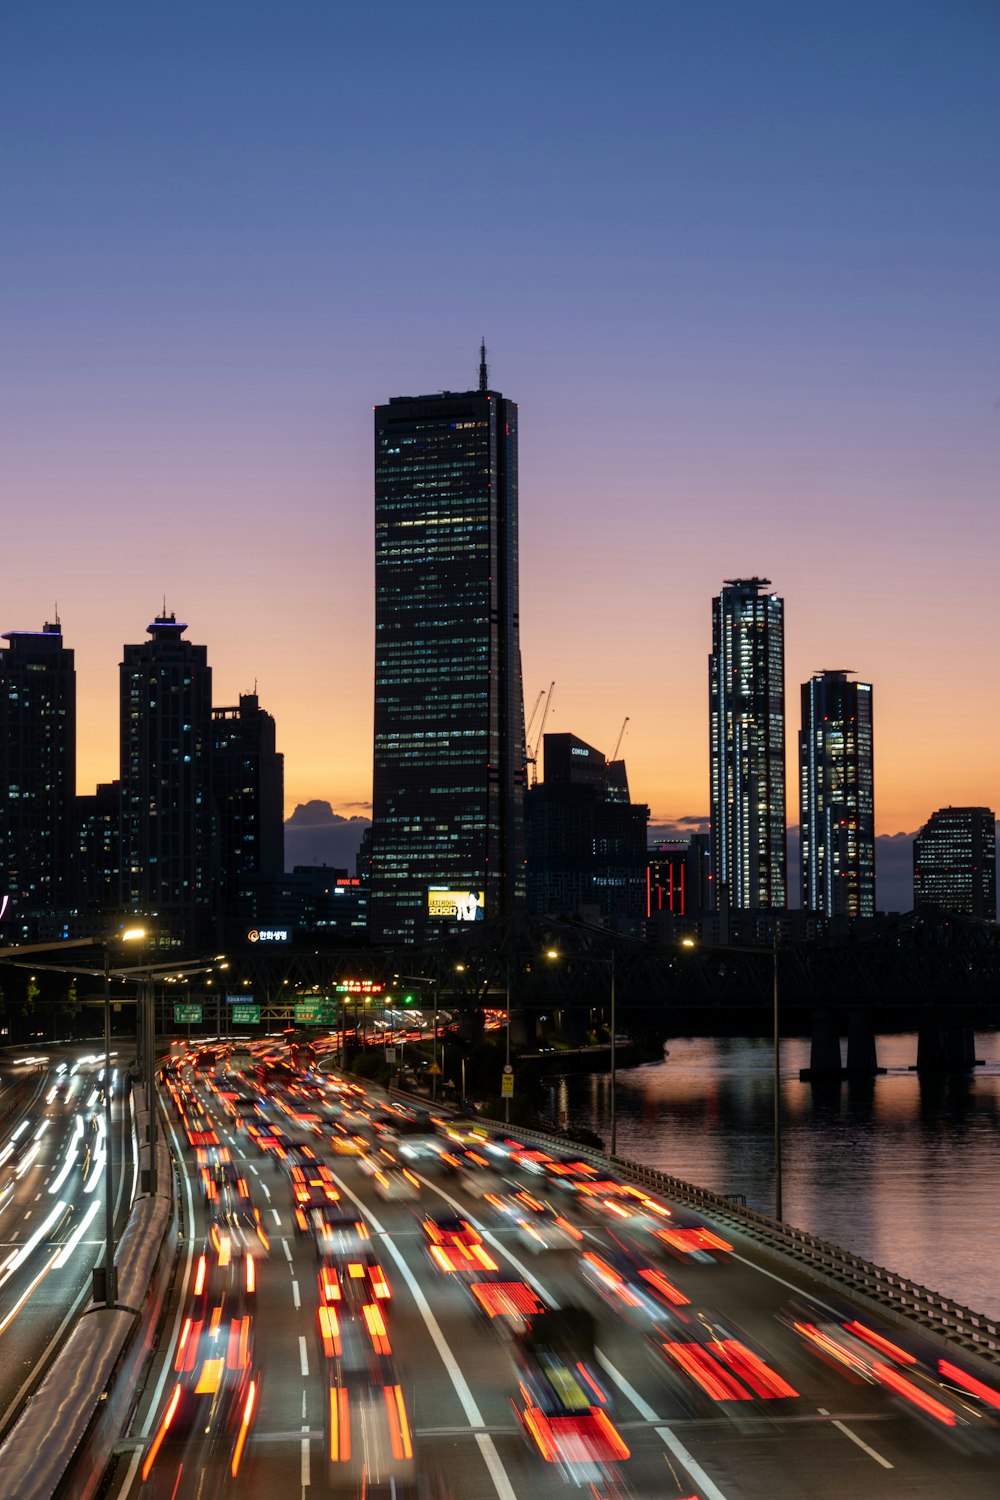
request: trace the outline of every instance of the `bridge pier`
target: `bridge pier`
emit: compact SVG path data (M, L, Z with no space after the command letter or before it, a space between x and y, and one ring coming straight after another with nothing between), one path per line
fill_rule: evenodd
M975 1035L972 1026L946 1018L937 1010L929 1012L922 1020L918 1032L918 1049L915 1070L921 1073L946 1073L967 1072L982 1064L982 1060L975 1058Z
M800 1079L804 1081L823 1079L840 1079L843 1074L839 1028L832 1011L818 1010L813 1012L810 1066L800 1070Z
M871 1010L856 1008L850 1011L848 1020L847 1071L848 1075L863 1076L872 1076L887 1071L878 1067L876 1042Z

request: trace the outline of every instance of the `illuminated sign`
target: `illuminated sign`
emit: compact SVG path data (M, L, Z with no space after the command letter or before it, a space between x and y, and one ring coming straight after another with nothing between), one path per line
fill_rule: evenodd
M185 1004L175 1004L173 1008L174 1024L185 1024L200 1023L202 1019L202 1004L187 1003Z
M571 755L580 757L589 758L589 750L583 747L571 746Z
M254 993L244 992L236 994L226 994L226 1000L227 1004L231 1005L252 1004L255 1000Z
M307 1001L296 1003L293 1008L293 1017L296 1024L303 1025L317 1025L321 1026L336 1024L336 1007L335 1002L323 997Z
M254 1004L240 1004L235 1006L232 1015L232 1021L234 1025L259 1024L261 1016L261 1006Z
M2 919L8 908L10 900L9 894L4 894L0 900L0 919Z
M247 941L251 943L286 943L290 941L290 933L288 929L277 929L255 928L249 930L247 934Z
M336 991L339 995L343 993L354 994L380 994L384 988L382 983L369 980L343 980L336 985Z
M485 893L481 891L471 891L432 887L428 891L428 917L432 918L466 922L471 921L481 921L485 919Z

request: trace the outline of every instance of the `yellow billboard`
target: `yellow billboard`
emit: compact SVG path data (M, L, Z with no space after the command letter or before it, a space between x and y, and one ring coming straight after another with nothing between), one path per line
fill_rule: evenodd
M484 920L485 910L485 892L432 887L428 891L428 918L467 922Z

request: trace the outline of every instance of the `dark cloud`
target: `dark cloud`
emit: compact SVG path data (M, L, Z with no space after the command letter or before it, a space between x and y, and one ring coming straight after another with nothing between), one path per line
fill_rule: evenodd
M285 825L285 865L290 871L297 865L328 865L354 871L357 852L364 832L370 825L370 818L354 815L347 817L334 811L328 801L316 799L297 806Z

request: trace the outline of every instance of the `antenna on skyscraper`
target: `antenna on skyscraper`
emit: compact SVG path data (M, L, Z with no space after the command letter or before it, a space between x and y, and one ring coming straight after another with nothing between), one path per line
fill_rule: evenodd
M488 389L488 369L486 361L486 349L484 337L481 341L480 354L479 381L479 390L485 393Z

